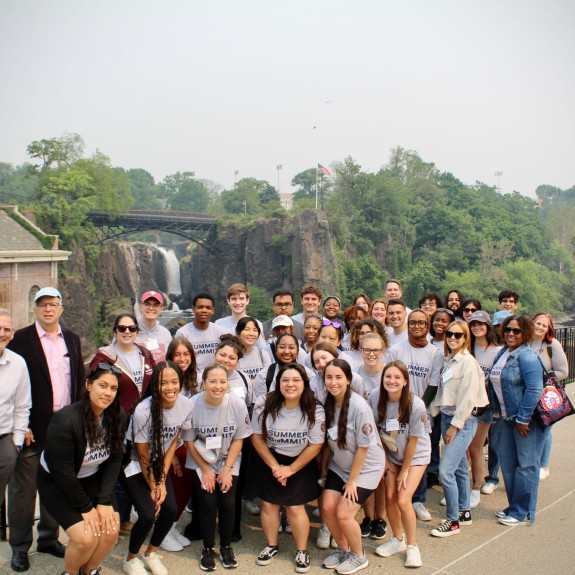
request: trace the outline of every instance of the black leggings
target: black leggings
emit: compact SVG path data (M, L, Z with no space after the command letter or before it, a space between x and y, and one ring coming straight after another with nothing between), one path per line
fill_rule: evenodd
M234 475L231 489L225 494L220 491L220 487L217 483L214 492L210 493L202 489L200 480L197 473L193 473L193 479L194 487L199 495L199 520L201 531L203 537L204 547L215 547L216 517L218 521L220 540L220 546L226 547L230 545L234 526L235 506L235 502L237 483L238 478Z
M155 547L159 547L174 523L177 511L177 505L170 477L166 477L166 488L167 494L156 519L155 514L155 505L151 498L149 486L141 473L126 478L122 472L121 481L126 491L129 495L138 514L138 519L134 525L130 534L129 549L129 554L138 554L148 534L153 526L153 532L149 544Z

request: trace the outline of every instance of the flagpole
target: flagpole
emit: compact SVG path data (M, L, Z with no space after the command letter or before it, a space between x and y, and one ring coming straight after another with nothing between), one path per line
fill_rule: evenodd
M315 207L317 212L318 208L318 187L319 171L317 167L316 168L316 176L315 197L316 203L315 201L316 206Z

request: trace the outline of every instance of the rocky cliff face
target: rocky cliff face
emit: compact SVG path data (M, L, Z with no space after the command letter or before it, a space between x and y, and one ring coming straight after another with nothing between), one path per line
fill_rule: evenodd
M227 286L237 282L265 289L270 294L278 288L290 289L296 292L306 283L313 283L328 292L335 292L337 284L337 268L326 215L310 210L294 216L285 218L262 219L248 225L236 222L226 222L219 227L215 251L210 251L200 246L192 245L181 266L182 299L181 304L187 307L191 306L193 295L202 291L207 291L217 297L219 309L225 309Z
M321 287L324 292L337 293L337 268L326 215L310 210L292 217L263 219L247 224L239 222L228 222L219 226L215 248L211 251L195 244L189 244L187 254L181 262L181 278L182 294L178 299L179 307L191 307L193 295L204 290L213 294L220 310L227 310L226 296L229 285L238 282L262 288L270 295L278 288L290 289L296 294L305 283L312 283ZM62 270L61 288L65 299L65 314L63 323L82 337L85 353L94 351L93 338L98 328L105 336L110 336L113 319L117 313L133 311L133 304L143 290L167 291L167 275L165 257L152 245L139 242L115 242L102 248L94 266L89 266L83 249L75 250L66 270Z

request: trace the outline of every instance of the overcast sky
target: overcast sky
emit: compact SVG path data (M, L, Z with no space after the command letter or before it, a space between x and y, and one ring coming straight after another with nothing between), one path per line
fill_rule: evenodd
M532 195L540 183L567 188L575 184L575 2L571 0L96 0L0 0L0 160L16 164L27 161L26 146L33 140L77 133L86 140L88 154L100 149L119 167L148 169L158 181L174 171L190 171L229 187L235 176L266 179L277 187L277 165L281 163L280 190L288 191L292 176L319 163L329 165L350 155L367 171L376 171L388 161L390 150L399 144L471 185L477 180L496 186L495 171L501 171L501 190Z

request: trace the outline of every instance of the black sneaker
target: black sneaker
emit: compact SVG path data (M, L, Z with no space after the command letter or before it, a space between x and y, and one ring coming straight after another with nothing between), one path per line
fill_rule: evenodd
M442 538L451 536L460 533L459 521L446 519L442 523L438 528L433 529L430 533L433 536Z
M262 551L258 557L256 561L257 565L265 566L269 564L272 560L278 553L278 545L274 546L266 546Z
M471 513L469 509L465 510L460 510L458 520L460 525L470 525L472 524L472 520Z
M295 571L299 573L304 573L310 570L310 558L309 554L307 550L298 550L296 554L295 561Z
M381 519L377 519L372 521L369 535L370 538L378 540L385 538L387 531L387 524L385 520Z
M368 517L364 517L360 525L361 533L362 538L366 538L370 536L371 528L371 519Z
M228 547L221 546L220 551L220 556L222 563L223 567L229 569L238 567L238 563L235 557L233 550L231 546L226 546Z
M203 547L202 551L200 563L200 568L204 571L215 571L216 568L215 553L213 548Z

